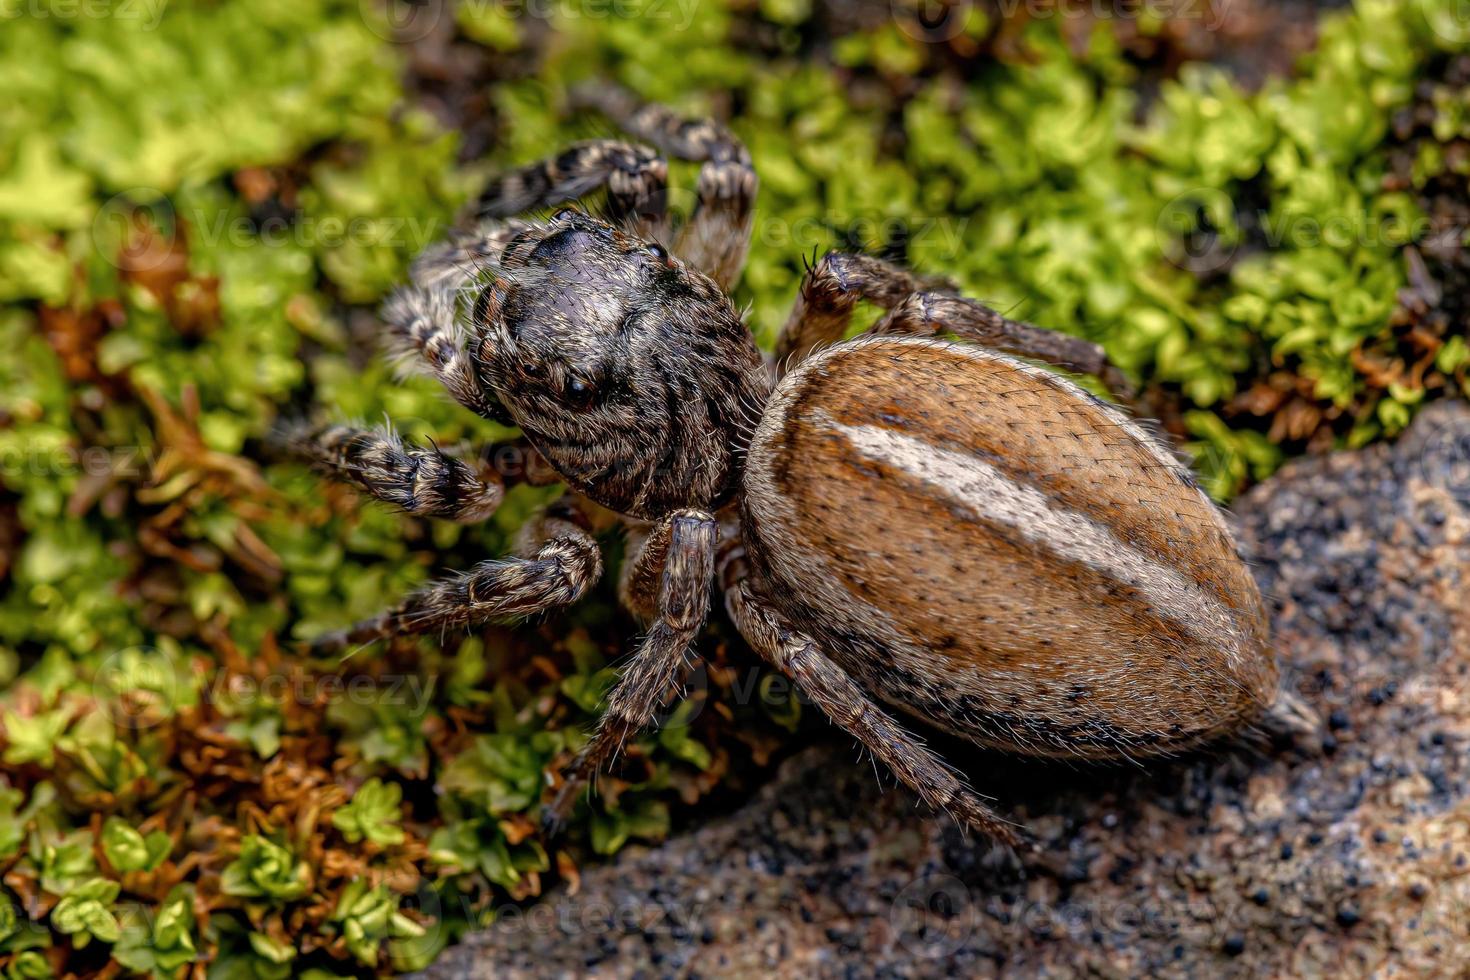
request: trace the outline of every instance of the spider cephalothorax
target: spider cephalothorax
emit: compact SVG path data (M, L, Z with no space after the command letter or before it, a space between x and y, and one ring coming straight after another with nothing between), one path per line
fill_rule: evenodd
M739 457L769 385L762 357L727 295L713 280L671 255L663 245L638 239L601 220L572 209L562 209L545 225L531 225L517 233L473 301L471 333L480 378L531 442L575 489L605 507L635 517L654 518L678 506L719 507L732 496Z
M1144 427L1061 376L1012 357L1017 354L1122 383L1098 346L1015 321L881 260L833 252L812 266L771 358L762 356L726 293L746 255L756 180L743 146L717 124L686 121L603 88L587 100L662 151L702 162L696 211L676 235L663 209L666 167L654 148L609 140L592 141L493 182L481 200L481 223L424 254L383 313L394 339L470 410L517 426L570 492L525 528L526 551L429 586L382 615L315 641L325 651L406 631L439 630L539 612L578 600L603 569L584 506L589 501L621 515L630 536L619 595L650 627L612 692L597 730L545 810L554 822L581 786L677 689L716 582L740 635L931 805L1009 843L1019 836L877 702L985 745L1035 755L1136 757L1176 752L1245 723L1273 701L1276 672L1259 595L1219 514L1174 455ZM297 453L414 514L480 521L499 504L510 476L437 450L404 446L390 433L331 427L291 435ZM607 219L565 208L543 223L512 218L516 212L578 197L605 188ZM865 336L843 342L860 299L887 310Z

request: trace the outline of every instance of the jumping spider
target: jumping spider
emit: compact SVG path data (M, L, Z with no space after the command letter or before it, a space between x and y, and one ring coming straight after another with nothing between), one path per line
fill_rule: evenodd
M647 144L595 139L494 181L481 199L478 227L426 252L383 312L390 333L469 410L518 428L570 490L528 527L526 551L426 587L386 613L315 641L322 652L389 636L532 614L577 601L603 571L584 505L588 500L620 515L631 539L619 596L650 628L611 693L600 723L546 812L553 827L584 784L677 690L716 580L732 622L749 644L928 803L1011 845L1020 836L878 702L983 745L1036 756L1120 757L1173 753L1245 723L1271 700L1276 672L1259 595L1218 512L1169 450L1120 411L1017 355L1122 382L1097 345L1023 324L875 258L833 252L811 266L772 356L762 355L727 293L747 253L757 181L747 150L721 125L683 120L605 88L582 98ZM432 448L407 448L390 434L333 427L291 439L298 454L411 513L471 522L491 514L506 490L493 474ZM666 165L659 152L701 163L697 209L675 235L664 208ZM565 207L543 222L513 217L599 190L607 191L603 218ZM871 331L843 342L858 300L887 309Z

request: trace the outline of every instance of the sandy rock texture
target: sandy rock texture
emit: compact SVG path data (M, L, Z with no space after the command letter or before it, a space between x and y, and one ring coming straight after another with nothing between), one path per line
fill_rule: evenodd
M1235 505L1241 539L1274 609L1275 635L1288 684L1323 717L1320 753L1259 733L1190 757L1142 768L1045 765L983 755L935 736L936 744L1041 841L1044 852L1023 862L962 834L949 819L925 813L839 738L796 754L745 807L654 848L628 848L612 865L586 871L576 894L552 893L535 909L505 914L493 928L446 954L429 977L603 976L920 977L953 975L1256 976L1464 975L1470 968L1470 686L1470 406L1445 402L1431 406L1397 444L1295 463Z

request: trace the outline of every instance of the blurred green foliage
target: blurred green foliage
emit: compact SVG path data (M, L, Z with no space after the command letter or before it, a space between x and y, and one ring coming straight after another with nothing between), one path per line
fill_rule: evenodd
M719 780L741 725L689 701L634 749L646 765L578 814L567 853L553 857L533 829L548 769L575 750L614 673L604 637L623 627L600 600L548 628L363 651L344 664L305 663L276 646L371 613L438 570L497 553L542 494L518 493L486 527L431 526L329 493L301 467L263 463L261 440L278 417L319 409L342 419L392 419L408 437L471 445L508 434L359 351L372 334L370 310L494 167L542 157L600 125L565 115L565 88L582 77L609 78L691 113L721 110L750 147L762 180L752 259L737 293L759 338L770 341L797 289L804 255L842 245L900 246L912 263L1028 320L1098 339L1124 367L1172 401L1222 499L1300 449L1227 408L1243 386L1279 370L1303 381L1309 399L1343 414L1338 438L1358 443L1403 428L1426 388L1376 382L1363 363L1397 355L1392 323L1405 246L1423 226L1410 190L1385 190L1388 123L1445 56L1470 41L1452 0L1369 0L1328 21L1300 76L1244 93L1220 69L1189 65L1141 111L1137 67L1105 26L1075 46L1047 19L1024 32L1026 58L945 71L903 13L809 51L814 13L806 2L621 5L625 18L562 4L549 24L494 2L461 5L454 26L491 66L515 63L486 94L497 138L490 160L461 163L461 140L404 91L409 49L371 4L326 0L102 4L87 18L72 3L0 4L0 343L0 588L0 683L5 683L0 855L12 893L0 921L0 968L11 978L100 969L110 955L124 971L170 977L207 960L211 977L271 977L417 968L501 901L534 897L542 874L668 831L671 805L692 802ZM1466 93L1435 88L1437 138L1468 136ZM1456 336L1437 353L1434 367L1462 384L1470 349ZM796 702L761 698L756 724L794 729ZM1420 184L1458 164L1428 145L1415 165ZM974 8L957 37L981 40L995 26ZM751 19L773 30L775 50L743 42ZM365 680L360 698L323 690Z

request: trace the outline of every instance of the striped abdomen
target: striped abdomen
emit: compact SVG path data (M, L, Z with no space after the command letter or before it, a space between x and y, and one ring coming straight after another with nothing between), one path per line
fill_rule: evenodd
M768 583L770 598L878 697L937 726L1007 749L1042 755L1127 755L1175 751L1245 721L1269 702L1277 675L1259 595L1219 513L1179 462L1141 427L1064 379L1005 356L942 341L877 336L839 345L815 355L779 384L752 440L745 477L745 520L752 559Z

